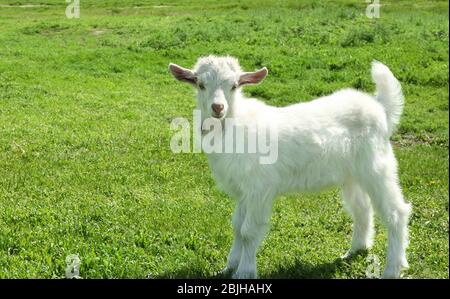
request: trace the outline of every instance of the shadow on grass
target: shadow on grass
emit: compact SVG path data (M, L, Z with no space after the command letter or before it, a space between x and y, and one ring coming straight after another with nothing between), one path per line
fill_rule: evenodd
M328 279L337 278L335 273L347 273L352 271L351 263L356 260L367 255L367 252L361 252L346 259L338 258L331 262L319 264L312 264L298 260L292 265L288 267L281 267L273 271L262 275L258 278L265 279L282 279L286 278L297 279ZM184 267L186 268L177 269L175 272L170 272L164 273L154 278L161 279L170 279L174 278L193 279L222 279L231 278L230 276L226 276L222 274L207 274L201 269ZM358 277L351 277L354 278L364 278L364 276Z
M294 264L288 267L282 267L275 270L265 275L262 275L261 278L266 279L281 279L285 278L306 279L329 279L336 278L336 273L339 272L339 273L346 272L350 270L350 263L353 259L342 260L340 257L334 260L335 261L319 264L313 264L302 261L297 260Z

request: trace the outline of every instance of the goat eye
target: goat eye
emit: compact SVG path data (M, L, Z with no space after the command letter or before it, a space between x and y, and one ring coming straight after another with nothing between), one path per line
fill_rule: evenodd
M205 88L205 87L203 83L199 83L198 86L200 90L204 90Z
M237 88L237 84L234 84L231 89L234 90Z

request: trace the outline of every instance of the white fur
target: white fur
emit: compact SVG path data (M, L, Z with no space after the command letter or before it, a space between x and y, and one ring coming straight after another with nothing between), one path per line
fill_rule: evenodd
M225 105L223 118L233 117L238 125L256 124L260 127L275 125L278 133L278 160L273 164L261 165L258 160L259 154L207 154L211 169L218 186L238 202L233 218L234 240L224 272L234 273L233 278L256 278L256 252L267 231L273 203L278 194L301 191L320 191L328 187L337 186L342 187L344 202L354 221L352 245L346 257L371 246L373 237L372 207L388 230L388 244L386 265L383 278L399 278L403 267L408 267L405 253L408 242L407 224L411 206L404 201L398 181L397 164L389 139L400 119L403 105L403 98L400 85L389 69L379 62L372 63L372 75L377 91L376 96L351 89L345 89L309 102L296 104L280 108L267 105L255 99L248 99L241 92L240 87L231 91L232 85L239 81L243 73L235 58L210 56L200 59L190 75L194 75L206 88L198 91L197 105L208 118L211 114L210 104L219 102Z

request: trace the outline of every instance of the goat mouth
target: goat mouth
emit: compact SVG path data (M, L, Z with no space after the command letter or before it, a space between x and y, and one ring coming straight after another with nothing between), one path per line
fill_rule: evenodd
M218 114L212 114L211 116L215 118L219 119L223 118L224 114L225 113L222 113Z

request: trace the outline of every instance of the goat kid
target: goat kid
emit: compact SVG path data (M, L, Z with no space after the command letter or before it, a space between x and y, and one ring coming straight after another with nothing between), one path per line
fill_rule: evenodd
M198 59L193 71L170 63L169 68L175 79L188 83L197 89L197 107L202 111L202 118L212 117L221 121L227 118L233 118L236 126L255 124L261 129L276 127L278 139L278 159L272 164L259 164L260 153L211 153L207 154L212 173L219 187L237 201L233 219L234 240L224 273L234 273L232 278L257 278L256 253L266 233L274 200L278 195L297 191L316 192L335 185L341 187L345 206L354 221L351 248L343 257L348 257L371 247L373 239L373 210L378 214L388 231L388 245L384 278L399 278L402 268L407 268L406 249L408 245L408 221L412 205L405 203L398 181L397 164L389 139L399 122L403 107L403 97L400 84L388 68L375 60L372 64L372 77L376 85L376 92L374 96L352 89L344 89L312 101L283 107L274 107L244 96L241 89L245 85L258 84L267 76L268 70L264 68L254 72L243 72L236 58L209 56Z

